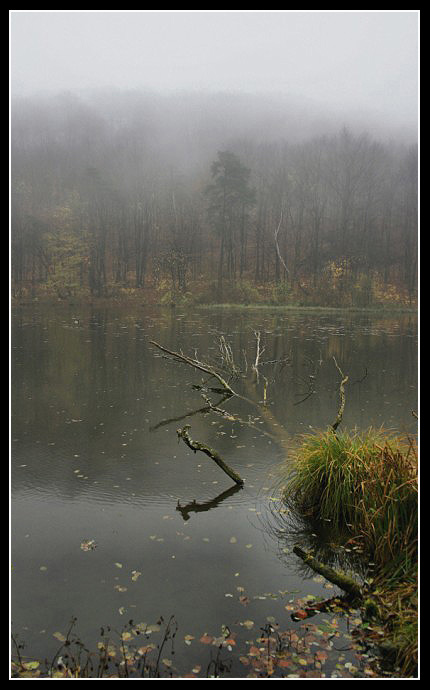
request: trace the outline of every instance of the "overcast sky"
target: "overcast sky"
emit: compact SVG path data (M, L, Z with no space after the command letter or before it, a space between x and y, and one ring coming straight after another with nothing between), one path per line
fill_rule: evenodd
M210 91L278 92L314 101L332 109L366 111L400 124L415 122L417 115L418 71L418 11L352 11L301 11L297 12L261 11L148 11L100 11L12 11L10 15L11 47L11 93L25 95L38 91L75 90L105 87L147 89L165 92L181 90Z

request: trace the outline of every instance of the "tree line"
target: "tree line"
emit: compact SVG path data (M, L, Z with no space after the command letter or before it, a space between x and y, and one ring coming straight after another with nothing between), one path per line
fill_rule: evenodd
M394 288L412 301L416 298L418 263L418 146L394 140L385 141L347 127L302 138L277 135L276 129L255 136L247 129L242 137L239 125L231 128L227 116L217 128L209 117L204 121L181 119L149 107L112 109L65 97L46 101L19 101L12 106L11 151L11 281L14 296L52 294L61 298L84 294L103 297L129 290L168 288L174 294L184 294L199 285L201 292L221 300L236 285L269 286L279 302L293 294L331 304L342 303L342 295L354 294L357 304L371 303L375 285Z

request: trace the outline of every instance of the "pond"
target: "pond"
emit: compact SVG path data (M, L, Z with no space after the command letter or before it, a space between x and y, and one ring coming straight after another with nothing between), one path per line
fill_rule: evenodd
M280 463L288 463L288 451L300 434L332 424L338 409L339 375L332 357L349 377L342 428L381 426L415 434L417 423L410 411L417 409L417 318L412 313L389 316L359 313L207 308L187 310L78 307L59 308L36 306L15 309L12 318L12 451L11 605L13 633L25 644L24 654L32 658L52 658L59 646L55 633L65 633L72 617L76 617L79 636L88 647L96 647L103 625L120 632L129 620L153 625L174 615L178 625L174 649L165 650L165 673L204 675L214 649L203 635L219 637L223 625L235 631L238 654L226 649L232 665L226 675L246 678L252 668L244 657L268 620L300 633L304 622L290 620L297 599L310 595L327 598L337 590L305 569L272 526L277 507ZM209 410L196 384L214 385L204 373L165 358L149 341L201 359L216 361L222 336L230 347L237 367L248 373L231 384L243 396L229 399L221 406L246 424ZM192 437L216 449L246 483L238 488L207 455L192 452L176 435L176 429L190 423ZM259 380L252 371L256 348L256 333L260 333L262 353ZM335 658L326 674L349 675ZM331 624L346 634L349 623L343 619ZM207 389L211 403L218 406L221 396Z

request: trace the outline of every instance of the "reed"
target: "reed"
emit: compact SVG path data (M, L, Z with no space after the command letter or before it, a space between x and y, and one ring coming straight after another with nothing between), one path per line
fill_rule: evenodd
M337 529L359 535L367 557L375 563L374 591L381 611L388 622L387 631L389 643L394 651L395 663L408 673L416 663L417 649L417 595L418 527L418 465L416 440L392 434L382 429L334 433L330 430L304 435L294 454L293 471L285 488L284 499L290 510L297 515L305 516L313 520L329 520Z

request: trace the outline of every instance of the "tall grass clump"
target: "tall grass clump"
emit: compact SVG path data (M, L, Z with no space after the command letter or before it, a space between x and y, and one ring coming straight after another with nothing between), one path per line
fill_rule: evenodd
M365 535L369 547L378 551L378 558L381 565L397 554L399 548L407 548L407 554L412 555L411 546L416 545L418 505L417 496L417 460L415 444L412 439L389 435L381 430L369 430L363 433L334 432L330 430L304 436L301 444L294 454L294 474L285 490L285 499L295 510L317 519L329 520L340 529L350 526L361 531Z
M416 443L414 439L372 429L365 432L335 432L329 430L303 436L301 444L294 453L294 470L284 492L285 501L291 511L305 519L330 521L336 529L360 537L366 557L375 563L374 590L389 622L389 634L395 653L397 663L407 670L415 665L417 644L417 610L418 512L418 467Z

